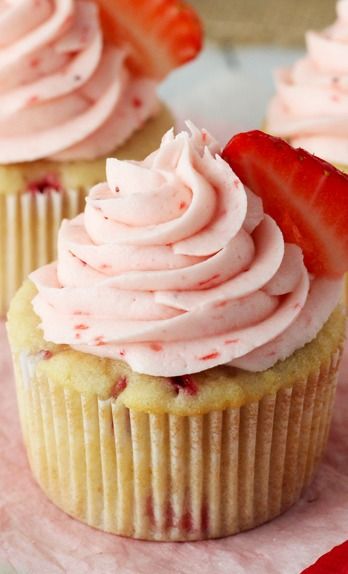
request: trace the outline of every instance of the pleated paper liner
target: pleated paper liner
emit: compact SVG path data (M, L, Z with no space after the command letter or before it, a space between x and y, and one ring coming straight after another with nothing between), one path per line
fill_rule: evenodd
M196 416L157 415L130 410L118 399L99 400L94 396L85 396L70 388L36 380L34 375L36 362L44 358L23 353L16 360L18 400L24 437L33 474L49 498L67 513L94 527L117 534L141 539L169 541L192 540L222 537L255 527L281 514L297 501L305 487L311 482L326 445L335 391L340 350L336 350L328 361L306 378L248 405Z
M36 192L37 193L28 192L17 194L0 195L0 316L4 315L11 299L23 281L32 270L55 259L56 255L57 235L62 219L74 217L83 209L86 192L82 189L57 191L53 189L46 189L44 193Z

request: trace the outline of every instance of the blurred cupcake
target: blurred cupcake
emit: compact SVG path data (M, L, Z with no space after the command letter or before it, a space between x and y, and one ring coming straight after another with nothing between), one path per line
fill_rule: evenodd
M336 23L322 32L308 32L306 36L307 55L294 64L291 68L279 70L276 74L277 92L269 107L266 120L266 129L272 134L286 138L295 147L301 147L334 164L348 168L348 50L347 42L348 36L348 0L343 0L337 3L338 19Z
M158 83L170 70L195 56L201 46L201 28L193 11L172 0L165 0L160 14L154 11L154 2L139 3L132 1L94 2L90 0L59 0L53 4L50 0L6 4L1 11L0 20L0 294L0 315L5 312L10 299L29 271L55 258L56 233L62 218L74 216L83 209L85 195L92 186L103 179L106 156L142 159L157 147L163 134L172 124L171 115L158 100L156 90ZM104 11L111 3L112 11Z
M314 255L303 239L303 247L286 242L275 220L264 212L261 199L250 190L252 176L254 189L268 202L267 194L274 193L285 214L290 168L303 179L316 171L319 183L325 170L333 170L327 190L314 183L309 193L316 201L297 198L299 227L306 238L301 212L321 220L320 201L337 181L343 186L335 201L347 218L348 184L340 173L310 157L308 163L286 144L259 133L237 136L225 150L224 156L249 184L246 188L218 153L220 148L207 132L190 125L191 133L166 134L160 148L143 162L107 161L107 182L91 189L84 214L62 224L59 235L58 262L38 269L17 293L10 307L8 329L16 373L18 399L23 433L33 474L50 499L66 512L95 527L121 535L152 540L193 540L225 536L254 527L277 516L294 503L312 478L326 444L344 335L344 316L338 304L342 281L340 268L348 266L348 255L340 257L348 238L347 230L333 234L331 244L340 260L328 260L318 238L313 235ZM290 224L282 220L285 236L291 236ZM332 222L329 218L321 232L332 232ZM282 156L282 171L274 167ZM288 212L294 211L289 199Z

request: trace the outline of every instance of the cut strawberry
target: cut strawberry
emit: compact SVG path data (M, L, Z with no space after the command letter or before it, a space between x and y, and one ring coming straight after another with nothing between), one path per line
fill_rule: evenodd
M106 38L116 44L126 44L131 48L130 65L134 71L143 75L160 79L166 75L173 69L194 58L202 47L202 29L200 21L195 11L181 0L97 0L100 7L102 22Z
M276 220L283 232L286 241L298 244L302 248L307 269L316 275L336 277L348 270L348 177L326 162L317 158L301 149L294 149L284 141L259 131L252 131L234 136L224 149L223 156L243 183L262 198L265 211Z
M323 556L314 564L308 568L304 570L301 574L348 574L348 541L336 547L329 552Z

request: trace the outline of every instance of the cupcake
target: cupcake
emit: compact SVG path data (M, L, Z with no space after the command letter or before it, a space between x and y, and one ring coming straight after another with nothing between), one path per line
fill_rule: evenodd
M155 10L157 2L70 0L31 0L27 2L9 2L1 9L0 30L0 259L0 316L6 311L10 299L29 272L55 258L56 235L62 218L74 216L83 209L85 196L89 189L104 178L106 157L143 159L159 145L162 136L172 124L171 113L157 100L156 89L159 81L173 69L196 55L201 46L201 31L198 19L192 10L173 0L165 0L160 13Z
M206 132L188 123L191 133L167 132L159 148L142 162L109 159L106 166L107 181L90 190L84 213L61 225L58 242L58 260L32 273L13 299L8 317L8 330L15 368L21 425L33 475L48 497L64 511L90 525L119 535L149 540L193 540L222 537L257 526L279 515L295 502L312 479L326 444L344 335L344 315L339 303L343 271L348 267L347 240L348 180L327 164L257 131L232 138L221 158L219 144ZM337 214L332 208L327 219L322 214L329 193L334 193Z

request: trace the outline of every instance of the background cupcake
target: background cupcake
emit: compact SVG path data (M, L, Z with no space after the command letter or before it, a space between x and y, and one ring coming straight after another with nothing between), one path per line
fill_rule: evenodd
M302 156L288 145L258 132L235 137L223 153L249 187L245 187L218 153L219 147L207 132L190 126L192 135L167 133L159 150L141 162L107 161L107 183L92 188L83 214L60 227L58 261L34 272L14 299L10 309L8 326L15 367L22 428L34 476L51 499L68 513L98 528L131 537L160 540L190 540L223 536L251 528L280 514L296 501L311 480L326 443L344 334L344 316L338 304L347 257L348 182L340 173L308 155ZM333 188L340 217L323 217L323 206ZM282 225L282 230L264 210L260 198L249 190L252 186ZM296 233L301 247L292 242Z
M337 3L338 20L333 25L320 32L309 31L306 36L307 55L290 68L279 70L276 74L277 92L269 107L266 119L266 127L269 132L287 139L296 147L301 147L334 164L348 168L348 95L347 84L348 72L346 39L348 35L348 0L342 0Z
M199 23L193 11L171 0L164 2L160 16L151 3L113 2L111 12L109 3L86 1L60 0L53 4L47 0L31 2L7 4L2 11L0 22L1 41L0 54L0 230L0 314L4 312L12 295L30 270L52 259L55 255L56 233L62 218L73 216L83 208L84 196L88 189L104 177L105 155L142 159L159 144L160 138L172 122L170 114L158 101L156 94L157 83L173 68L194 57L201 47L201 31ZM165 35L158 34L163 27L167 30Z

